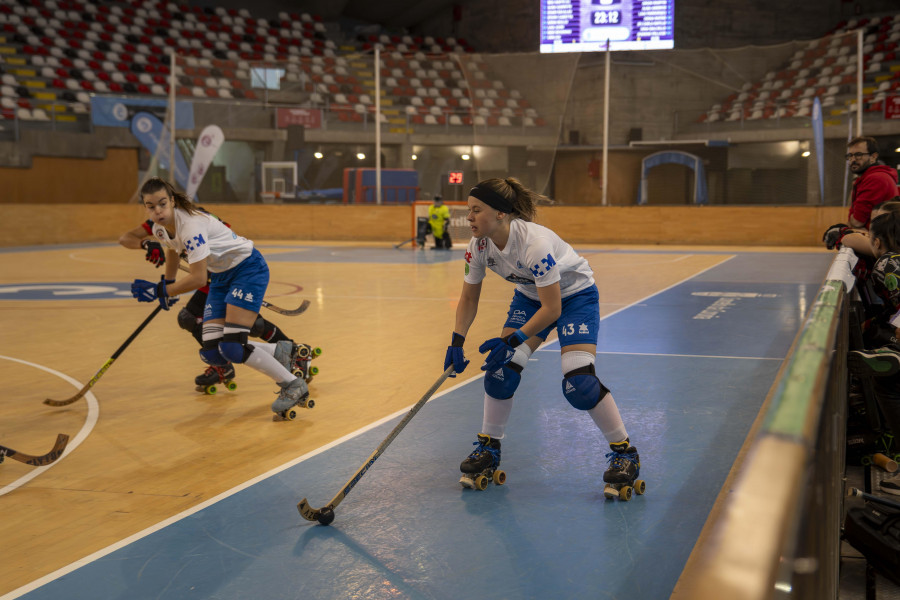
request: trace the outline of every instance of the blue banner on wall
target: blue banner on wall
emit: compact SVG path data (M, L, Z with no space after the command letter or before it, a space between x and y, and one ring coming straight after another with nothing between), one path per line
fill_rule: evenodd
M131 118L131 132L150 153L156 155L160 165L171 172L169 156L170 152L170 141L169 130L165 128L159 118L149 112L138 112ZM173 175L176 183L180 186L182 190L186 189L188 181L188 169L187 164L179 148L175 145L175 167Z
M92 121L94 125L116 127L130 127L134 115L139 112L145 112L156 115L160 120L164 119L168 101L161 99L121 98L111 97L91 97L91 109ZM175 105L176 123L176 129L194 129L193 103L184 101L176 101Z
M820 193L820 203L824 204L824 142L823 119L822 108L819 97L815 97L812 110L811 123L813 131L814 141L814 147L816 155Z

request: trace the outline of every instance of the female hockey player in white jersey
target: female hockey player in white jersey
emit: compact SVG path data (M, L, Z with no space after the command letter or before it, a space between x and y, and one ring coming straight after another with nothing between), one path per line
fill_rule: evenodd
M482 488L494 475L500 461L500 446L512 408L514 394L530 356L556 326L561 350L563 396L572 406L589 414L610 445L609 466L603 476L606 496L611 497L631 485L639 493L643 493L643 481L635 484L640 465L638 453L630 441L613 397L596 375L594 366L599 325L599 295L589 263L554 232L533 222L537 202L547 199L511 178L482 180L468 193L468 219L473 235L466 252L465 278L457 309L451 344L447 349L444 369L452 365L456 373L461 373L468 364L462 349L466 334L476 315L483 280L488 268L517 286L500 337L484 341L478 352L489 353L481 369L486 371L483 422L474 450L461 464L461 485ZM621 493L630 498L630 489Z
M275 380L281 389L271 408L276 414L283 414L294 405L307 406L309 392L305 379L294 376L290 369L293 347L291 341L283 341L276 344L247 341L250 331L257 317L269 280L269 271L265 260L251 241L238 235L218 219L196 207L183 193L177 192L171 184L154 176L141 187L141 200L153 224L151 233L166 251L165 273L158 283L137 279L132 284L132 295L140 302L158 301L166 311L171 303L170 298L205 286L209 276L209 291L203 315L201 359L212 366L224 366L230 363L243 363ZM191 273L175 281L181 252L186 255Z

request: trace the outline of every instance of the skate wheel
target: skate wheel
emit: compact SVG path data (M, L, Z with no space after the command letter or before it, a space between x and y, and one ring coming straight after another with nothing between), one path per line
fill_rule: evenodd
M872 464L872 460L871 456L867 455L861 459L861 464L864 466L868 466Z
M311 376L317 375L319 372L319 368L316 366L312 366L309 371Z
M311 349L309 346L304 345L300 345L297 349L297 357L302 358L306 358L310 355Z
M228 390L233 391L235 390L237 386L235 382L233 381L227 381L225 385Z
M204 390L204 392L208 395L214 395L217 393L217 389L215 385L208 385Z
M306 405L308 409L312 409L315 405L315 401L311 399L309 401L308 399L307 405Z
M282 415L284 419L290 421L294 420L297 416L297 411L295 406L284 411Z
M624 501L629 501L632 496L633 487L627 485L622 487L619 491L619 498Z
M316 347L312 349L312 354L313 358L320 356L323 352L323 351L321 347Z
M616 498L619 494L618 490L611 485L607 484L604 488L604 496L608 499Z
M298 368L294 370L293 369L292 374L296 377L306 379L306 376L303 368Z
M634 491L639 495L643 495L645 492L645 482L642 480L636 480L634 484Z
M506 480L506 476L505 472L501 470L496 470L493 475L493 482L497 485L503 485Z
M475 489L481 490L485 490L488 483L488 479L484 475L480 475L474 479Z

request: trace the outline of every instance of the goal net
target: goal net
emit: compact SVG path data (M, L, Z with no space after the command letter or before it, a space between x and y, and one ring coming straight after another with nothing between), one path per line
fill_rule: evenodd
M471 231L466 218L468 210L467 203L460 201L445 201L444 205L448 207L451 215L448 229L453 247L465 248L471 237ZM412 205L411 234L413 241L412 247L416 247L417 226L420 218L428 219L428 210L432 203L424 201L414 201ZM429 233L426 237L426 247L433 242L433 236Z

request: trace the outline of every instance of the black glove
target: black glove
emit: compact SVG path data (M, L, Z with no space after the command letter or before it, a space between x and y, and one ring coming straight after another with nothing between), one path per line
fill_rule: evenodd
M829 227L823 235L822 239L828 250L840 249L841 245L841 241L844 235L853 231L852 227L846 224L840 223Z
M470 361L465 359L463 352L463 346L465 337L454 332L452 336L451 344L448 348L445 356L444 371L452 364L455 371L449 377L455 377L457 373L462 373L468 365Z
M157 268L165 264L165 253L161 244L152 240L143 240L141 243L141 248L145 249L146 253L145 257L147 261L155 265Z

